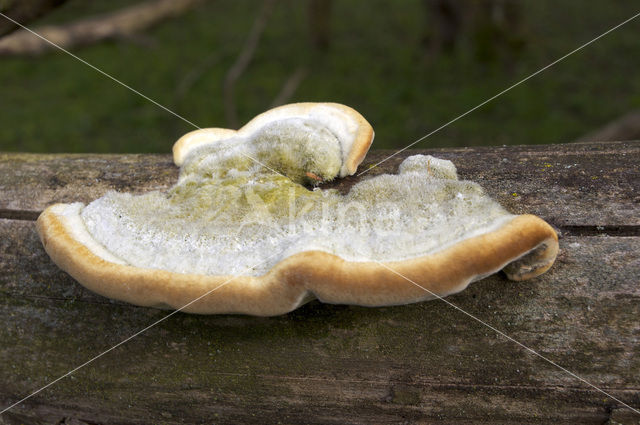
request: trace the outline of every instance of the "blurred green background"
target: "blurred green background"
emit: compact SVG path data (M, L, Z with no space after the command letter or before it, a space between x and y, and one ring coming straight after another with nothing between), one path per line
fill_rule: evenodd
M331 1L327 7L310 0L276 0L251 60L234 85L233 96L240 125L270 107L288 80L293 90L286 101L329 101L347 104L361 112L377 130L373 148L403 147L638 12L638 1L530 0L506 7L498 1L488 12L481 1L460 1L464 9L453 35L438 27L436 5L423 0L391 1L359 0ZM50 51L38 56L0 56L0 150L38 152L169 152L174 141L193 127L60 51ZM421 147L556 143L572 141L640 106L640 17L415 146ZM202 127L234 127L225 110L224 82L257 19L266 8L263 1L235 0L204 1L181 15L165 20L134 37L112 39L72 50L75 54L198 125ZM69 1L28 25L33 29L50 24L61 25L135 4L141 1Z

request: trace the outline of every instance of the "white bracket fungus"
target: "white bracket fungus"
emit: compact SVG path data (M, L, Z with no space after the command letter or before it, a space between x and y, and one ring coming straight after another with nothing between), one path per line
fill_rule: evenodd
M179 180L167 193L155 192L139 195L111 192L86 206L80 203L52 205L38 219L38 232L51 259L86 287L105 296L144 306L180 308L210 291L216 292L188 305L184 310L196 313L241 313L257 315L283 315L315 297L325 302L374 306L404 304L458 292L474 281L503 269L510 279L521 280L540 275L552 265L558 250L557 237L551 226L533 215L513 216L488 197L477 183L458 180L453 162L419 154L403 160L397 175L381 175L359 181L344 195L334 190L308 189L304 186L354 174L373 140L373 129L359 113L341 104L291 104L265 112L237 131L225 129L203 129L186 134L174 146L174 162L182 168Z

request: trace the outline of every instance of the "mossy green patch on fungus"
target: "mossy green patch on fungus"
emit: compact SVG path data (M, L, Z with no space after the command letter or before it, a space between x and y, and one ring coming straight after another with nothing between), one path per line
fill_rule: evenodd
M396 261L428 254L463 239L491 231L511 216L486 195L476 183L458 180L455 166L449 161L421 155L409 157L401 164L397 175L382 175L360 181L345 196L336 190L306 189L305 184L331 180L340 173L343 155L340 142L321 124L299 119L288 119L267 124L248 138L230 138L192 148L185 158L178 183L166 193L153 192L137 196L112 192L82 209L81 217L93 238L124 263L140 267L209 275L233 275L249 271L254 275L264 274L279 261L298 252L317 250L331 253L350 261Z

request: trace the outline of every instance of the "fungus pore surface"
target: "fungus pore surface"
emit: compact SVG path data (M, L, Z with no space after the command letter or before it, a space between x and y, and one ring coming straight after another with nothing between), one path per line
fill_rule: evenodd
M140 195L112 192L83 208L79 203L66 207L79 213L90 237L107 251L88 245L94 254L108 260L139 267L208 275L263 274L284 258L300 252L314 250L328 252L350 261L396 261L426 255L462 240L494 230L512 216L486 195L477 183L457 180L455 165L449 161L421 155L411 156L401 164L397 175L382 175L359 182L344 196L335 190L309 189L303 186L310 173L323 180L331 180L338 174L341 164L340 145L327 130L313 123L293 120L264 128L251 138L234 138L197 148L185 158L178 183L168 193L154 192Z

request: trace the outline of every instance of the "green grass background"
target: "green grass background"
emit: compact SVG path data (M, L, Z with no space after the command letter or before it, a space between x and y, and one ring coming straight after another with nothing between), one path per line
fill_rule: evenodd
M507 67L499 57L492 61L478 61L468 40L452 55L442 55L428 62L421 44L425 22L421 1L335 0L331 20L331 48L323 55L316 54L308 42L307 1L281 0L276 6L254 58L236 86L236 102L242 123L268 108L284 82L300 64L309 70L291 101L329 101L345 103L359 110L376 129L375 148L401 148L638 12L638 1L531 0L522 2L526 45L517 62ZM176 139L193 127L59 51L32 58L0 58L0 151L53 152L168 152ZM637 19L415 146L420 147L555 143L571 141L640 105L640 19ZM262 3L248 0L216 0L205 4L177 18L168 20L146 32L144 42L129 40L110 41L74 51L80 57L202 127L226 127L221 89L224 76L235 60ZM77 18L114 9L135 1L71 1L32 26L68 22ZM185 91L185 84L198 70L202 72Z

